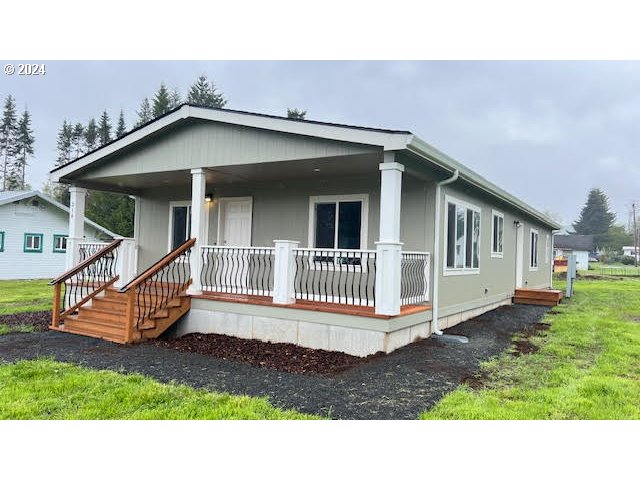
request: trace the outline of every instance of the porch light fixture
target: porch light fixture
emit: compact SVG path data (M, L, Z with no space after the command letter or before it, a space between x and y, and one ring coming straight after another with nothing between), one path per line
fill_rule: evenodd
M211 193L207 193L205 196L205 202L207 202L208 203L213 201L213 194Z

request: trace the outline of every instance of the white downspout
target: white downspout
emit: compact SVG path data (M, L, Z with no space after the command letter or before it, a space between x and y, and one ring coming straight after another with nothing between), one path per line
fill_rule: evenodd
M459 172L457 168L451 177L440 182L436 182L436 194L435 209L434 232L433 261L433 290L432 313L432 332L437 335L442 335L443 333L439 328L438 324L439 312L439 289L440 267L440 221L441 217L440 213L441 205L441 186L455 182L459 176Z

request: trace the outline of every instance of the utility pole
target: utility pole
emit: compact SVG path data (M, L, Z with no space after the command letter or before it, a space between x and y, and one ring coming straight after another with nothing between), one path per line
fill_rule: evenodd
M638 236L640 232L638 231L636 215L636 205L633 201L632 206L633 224L634 246L633 254L634 256L634 263L635 267L638 267L639 254L638 249Z

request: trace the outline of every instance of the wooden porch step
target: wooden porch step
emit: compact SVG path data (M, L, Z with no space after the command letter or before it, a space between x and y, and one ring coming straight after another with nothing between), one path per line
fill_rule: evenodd
M172 307L168 309L168 317L154 320L155 327L150 329L143 329L141 333L143 339L147 339L156 338L188 312L191 307L191 297L185 296L187 297L181 297L181 303L179 307Z
M124 329L116 329L95 325L80 321L67 319L60 329L61 331L88 336L96 338L100 338L118 343L126 343L125 338Z
M121 299L117 298L109 297L104 297L97 296L92 299L92 305L104 309L112 309L118 311L125 311L127 303L126 298Z
M118 311L111 309L106 309L93 305L91 306L83 306L79 308L78 318L94 318L104 320L112 323L125 324L126 320L125 311Z
M549 289L537 289L521 288L516 290L513 298L513 302L519 304L525 304L540 305L553 306L558 305L563 297L563 293L561 290Z

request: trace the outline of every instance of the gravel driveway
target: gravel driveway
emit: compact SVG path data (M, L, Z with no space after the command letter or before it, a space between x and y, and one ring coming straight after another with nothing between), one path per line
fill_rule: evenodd
M430 408L445 394L455 388L478 369L479 363L501 352L510 345L512 335L541 320L548 307L521 305L512 305L499 308L449 329L445 333L464 335L469 338L469 344L444 344L433 338L415 343L330 378L318 376L292 374L198 354L181 352L150 344L120 345L77 335L49 332L0 336L0 361L7 362L44 356L93 368L119 370L144 374L164 382L173 380L198 388L254 396L267 396L275 406L342 419L416 419L421 412Z

